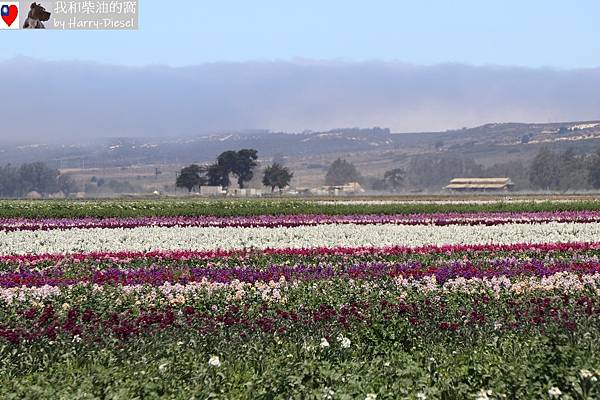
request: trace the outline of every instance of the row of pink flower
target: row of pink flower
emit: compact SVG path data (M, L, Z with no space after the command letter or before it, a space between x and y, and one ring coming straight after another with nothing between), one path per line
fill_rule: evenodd
M557 211L555 212L527 212L507 213L503 212L483 213L448 213L426 214L362 215L270 215L226 217L207 216L187 217L183 216L173 217L92 218L76 218L38 219L14 218L0 219L0 231L41 230L81 228L132 228L145 226L168 227L287 227L328 224L392 224L415 225L494 225L510 223L578 222L583 223L600 222L600 211Z
M542 254L555 252L595 251L600 250L600 242L573 242L569 243L522 243L505 245L501 244L443 245L429 245L417 247L398 246L380 247L339 247L264 249L221 250L199 251L184 250L172 251L128 252L101 252L65 254L33 254L0 256L0 264L19 264L23 266L29 266L49 262L103 262L126 263L139 258L150 258L159 260L171 260L176 261L222 259L231 257L244 258L255 256L297 256L302 257L335 256L348 257L370 255L381 255L388 256L408 254L445 254L450 255L457 252L488 252L492 253L511 252L533 252Z

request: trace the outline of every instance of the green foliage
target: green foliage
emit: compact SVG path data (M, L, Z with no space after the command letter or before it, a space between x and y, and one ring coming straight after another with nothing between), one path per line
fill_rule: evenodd
M23 164L18 168L9 164L0 168L0 196L5 197L20 197L32 191L35 191L42 194L49 194L54 193L62 189L72 189L72 185L68 184L64 181L59 181L59 171L55 169L49 168L46 164L39 162Z
M242 341L218 337L200 339L188 331L159 334L101 348L91 345L78 345L67 341L40 345L33 344L11 349L5 346L0 349L0 399L46 398L65 399L110 399L209 398L244 399L306 398L363 399L370 393L377 395L377 399L417 398L440 399L459 399L476 398L482 390L489 391L491 399L509 398L520 399L548 398L548 389L555 385L570 399L593 399L600 395L598 384L581 378L579 370L600 365L600 343L597 337L590 339L561 336L500 334L491 336L473 335L463 338L407 341L404 333L393 333L394 327L366 327L351 336L352 347L344 350L333 344L327 351L318 347L320 338L310 334L302 340L285 340L269 335ZM217 369L208 365L210 355L218 355L222 364Z
M592 155L591 160L589 167L590 175L590 179L591 183L594 188L600 188L600 149L596 149L598 150Z
M176 180L176 187L183 187L187 189L190 193L193 188L201 186L206 184L207 180L202 174L207 170L195 164L183 168L180 172Z
M536 188L547 190L557 190L566 191L572 189L589 189L593 182L594 168L594 162L588 165L585 155L577 155L571 147L561 154L555 153L546 148L542 148L530 165L529 177L531 184Z
M272 193L277 186L280 190L289 185L293 175L288 168L281 165L282 164L275 163L265 168L263 177L262 182L265 186L271 187Z
M256 150L252 149L242 149L237 152L237 158L235 166L232 169L233 174L238 177L238 184L240 188L243 188L245 182L249 182L253 177L253 168L257 165L256 161L258 158Z
M245 183L250 181L253 177L253 169L257 165L256 161L258 158L256 149L242 149L236 152L231 150L221 153L217 158L217 162L209 167L208 172L208 178L211 185L218 185L226 187L230 185L229 175L232 174L236 176L239 187L243 188Z
M208 167L207 175L208 179L208 184L212 186L216 186L227 187L230 185L229 175L229 171L223 166L218 164L213 164Z
M554 202L550 200L539 202L528 201L516 202L435 204L404 203L380 204L352 204L320 203L312 201L281 199L238 199L234 200L220 199L199 201L193 200L159 199L161 200L46 200L42 201L20 200L0 200L0 217L48 218L53 217L122 217L145 216L198 216L203 215L226 216L320 214L332 215L353 214L402 214L466 212L514 212L600 210L600 201L590 200L575 200L568 202Z
M351 182L356 182L361 180L362 178L360 174L354 165L344 159L338 158L331 164L327 172L325 179L326 184L331 186L335 186L344 185Z
M384 181L388 188L394 191L396 191L404 185L405 181L406 174L404 170L400 168L396 168L385 172L384 177Z
M77 192L79 188L79 185L68 175L60 175L58 178L58 187L60 191L61 191L67 196L72 193Z

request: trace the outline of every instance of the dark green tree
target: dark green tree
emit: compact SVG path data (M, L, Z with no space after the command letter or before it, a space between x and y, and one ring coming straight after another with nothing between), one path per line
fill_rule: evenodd
M72 193L77 192L78 186L76 182L69 175L61 174L58 178L58 186L60 191L66 196L70 195Z
M217 158L217 162L209 168L209 180L214 183L220 182L221 186L229 186L229 174L234 174L237 178L237 182L240 188L243 188L246 182L250 181L253 177L253 170L256 166L257 154L257 150L253 149L243 149L236 152L231 150L221 153Z
M591 186L590 171L588 167L586 157L578 154L573 148L569 148L561 154L559 158L559 168L560 172L559 179L559 190L564 191L575 189L589 189Z
M533 186L539 188L547 190L556 189L559 187L560 179L560 161L558 156L547 148L542 148L532 161L529 178Z
M176 187L183 187L188 189L188 192L191 192L194 187L198 187L206 184L207 180L202 174L207 170L202 167L195 164L183 168L180 172L177 178L176 183Z
M384 176L384 180L388 188L394 191L398 190L404 185L405 181L406 174L404 170L400 168L396 168L385 172Z
M330 166L327 172L325 179L326 184L332 186L337 186L346 184L352 182L360 181L362 178L355 166L344 159L338 158Z
M600 188L600 148L598 148L591 158L589 165L589 176L591 183L592 187L597 189Z
M0 196L7 197L14 197L20 195L20 191L19 187L20 185L18 172L17 168L11 165L12 164L8 164L3 167L0 167Z
M263 177L262 182L265 186L270 186L273 193L276 187L281 191L284 187L288 186L293 176L289 169L277 163L275 163L265 168Z
M229 171L223 166L216 163L209 166L207 171L208 183L209 185L214 186L228 187L230 184L229 175Z
M18 171L21 196L29 192L34 191L44 194L54 193L59 190L58 181L57 179L59 175L58 170L50 168L42 162L37 162L33 163L21 165Z
M240 188L244 187L245 182L249 182L253 177L253 169L257 165L256 161L258 158L257 154L257 150L251 149L243 149L237 152L237 160L235 166L231 171L238 177L238 184Z

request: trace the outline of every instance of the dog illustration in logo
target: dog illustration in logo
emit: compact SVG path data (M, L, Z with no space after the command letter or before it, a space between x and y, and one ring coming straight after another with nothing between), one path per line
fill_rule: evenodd
M51 13L45 10L45 8L39 4L33 2L31 5L30 10L24 24L23 29L45 29L43 22L48 21L51 15Z

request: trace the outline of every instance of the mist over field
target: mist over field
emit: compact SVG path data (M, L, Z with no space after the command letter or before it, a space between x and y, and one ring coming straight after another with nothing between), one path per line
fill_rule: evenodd
M490 122L533 121L541 122L600 119L600 68L563 70L515 67L477 66L454 64L418 66L394 62L318 62L308 61L286 62L223 62L176 68L162 66L124 67L82 62L50 62L20 57L0 63L0 73L4 76L3 91L7 96L0 109L3 140L79 140L108 137L177 136L195 135L232 130L259 129L283 131L323 130L341 127L389 127L393 132L432 131L474 126Z

